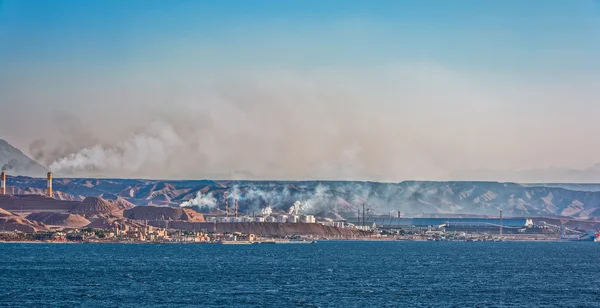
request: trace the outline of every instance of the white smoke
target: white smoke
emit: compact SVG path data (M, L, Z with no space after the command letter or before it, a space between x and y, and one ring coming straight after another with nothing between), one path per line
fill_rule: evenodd
M246 204L249 204L254 207L257 207L263 204L270 205L281 205L289 199L290 195L289 189L286 187L282 190L275 189L274 187L251 187L240 197L244 200Z
M273 212L273 210L271 206L269 205L267 206L261 210L261 215L265 217L268 216L270 216Z
M328 185L320 184L315 187L314 192L308 195L308 198L304 202L300 202L300 206L297 211L304 214L314 214L323 211L329 210L333 210L335 204L332 203L332 195L330 192L330 188Z
M479 117L466 117L455 110L489 110L481 102L491 104L495 101L478 82L439 67L426 65L422 67L399 67L356 74L329 70L300 72L283 71L252 73L191 85L184 81L177 83L183 91L175 91L159 86L152 88L128 88L127 95L109 98L114 108L100 108L101 104L92 104L95 109L78 110L72 107L70 111L78 116L86 129L94 133L95 142L91 146L86 135L80 136L69 131L75 137L61 136L71 145L60 151L52 151L53 139L48 139L47 146L33 148L40 151L35 156L53 158L49 166L59 176L107 176L111 177L245 179L329 179L394 181L403 179L438 178L454 168L459 157L474 146L472 127L480 127L477 133L487 136L486 140L494 140L494 144L477 148L480 160L497 158L499 147L510 149L509 138L498 138L494 126L478 125ZM85 100L101 100L98 93L88 94ZM147 124L155 119L161 119L161 124ZM364 77L380 74L378 79Z
M288 211L288 214L293 215L297 215L299 214L301 210L303 205L300 201L296 201L290 208Z
M111 146L106 146L99 144L91 147L85 148L53 162L49 167L52 172L65 174L82 170L94 172L102 172L107 174L116 173L120 173L124 171L133 173L143 169L150 169L158 166L162 168L169 165L170 160L178 153L182 152L185 148L185 143L170 125L160 122L152 122L145 132L132 135L128 138Z
M179 205L181 207L190 207L194 206L203 207L207 207L212 209L216 207L217 201L215 197L214 197L212 193L204 194L200 192L198 192L195 198L189 200L184 202Z
M240 186L234 185L232 189L228 194L226 198L234 201L237 200L239 201L242 195L239 187Z

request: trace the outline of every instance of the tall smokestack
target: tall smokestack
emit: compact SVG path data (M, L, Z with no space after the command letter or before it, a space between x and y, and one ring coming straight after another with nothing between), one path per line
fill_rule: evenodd
M238 201L239 200L235 199L235 206L234 204L235 208L235 217L238 217L238 209L239 211Z
M1 195L5 195L6 193L6 173L4 172L2 172L0 178L0 193Z
M225 214L227 218L229 215L228 200L229 199L225 199Z
M362 204L363 210L362 224L364 227L365 223L365 205L364 203Z
M52 187L52 174L53 173L49 172L47 174L47 193L49 197L51 197L53 196Z

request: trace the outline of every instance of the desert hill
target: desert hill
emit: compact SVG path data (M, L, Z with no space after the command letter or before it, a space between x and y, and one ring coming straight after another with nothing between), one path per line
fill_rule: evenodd
M32 232L43 231L47 228L42 224L27 219L19 216L8 211L4 209L0 208L0 231L13 231L15 230L23 232Z
M0 207L12 212L50 212L67 213L80 203L76 201L59 200L42 195L34 194L27 195L0 195Z
M123 213L124 217L137 220L170 220L198 222L204 222L204 216L194 210L187 208L162 207L150 206L139 206L134 208L126 210Z
M117 206L110 202L99 197L87 197L81 202L76 205L70 212L74 214L92 215L99 214L110 214L118 210Z
M320 224L273 223L262 223L258 222L236 223L214 223L200 222L178 221L167 222L163 221L148 221L150 225L163 228L167 227L181 230L196 231L207 230L219 232L227 232L231 233L235 232L250 233L267 236L304 235L331 236L351 237L362 234L362 232L357 230L346 228L339 228L331 227Z
M29 220L38 222L47 225L62 226L72 228L81 228L87 226L91 222L84 217L80 215L74 214L60 213L46 212L30 213L26 218Z
M121 217L113 216L107 216L99 215L91 218L91 223L85 226L85 228L100 229L106 229L117 228L124 229L125 226L132 227L142 227L143 225L141 222Z

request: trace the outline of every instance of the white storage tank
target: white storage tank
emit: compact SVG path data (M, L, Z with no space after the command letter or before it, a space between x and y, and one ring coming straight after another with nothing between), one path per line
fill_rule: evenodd
M277 222L280 223L284 223L288 221L288 216L286 215L279 215L277 218Z
M315 217L312 215L304 215L302 216L301 217L301 221L304 223L315 223Z
M344 228L345 225L344 222L334 222L333 226L339 228Z
M290 217L289 215L288 222L293 223L298 223L300 221L300 217L297 215L291 215Z
M265 218L265 220L266 222L275 223L277 222L277 218L273 216L269 216Z
M255 222L263 222L266 220L262 217L256 217L255 220Z

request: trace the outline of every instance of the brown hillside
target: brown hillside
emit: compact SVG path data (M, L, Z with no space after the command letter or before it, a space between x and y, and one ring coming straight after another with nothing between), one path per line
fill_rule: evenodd
M204 216L201 214L191 209L176 208L170 207L142 206L139 206L134 208L130 209L124 211L124 216L131 219L140 220L180 220L198 222L204 222Z
M94 219L93 219L91 223L84 227L86 228L99 229L109 229L112 227L117 227L122 229L126 226L133 227L141 227L142 225L141 223L128 219L119 217L109 216L100 216Z
M12 213L1 208L0 209L0 217L16 216L16 215Z
M90 215L99 214L109 214L113 212L118 210L117 206L110 202L98 197L86 197L82 202L71 210L71 213L76 214Z
M0 208L13 212L39 212L46 211L66 213L73 209L73 208L81 203L78 201L68 201L58 200L42 195L0 195Z
M262 223L258 222L240 223L203 223L183 221L172 221L167 223L166 221L149 221L148 224L158 227L183 230L192 230L196 231L207 230L212 231L216 228L216 232L234 232L251 233L259 235L279 236L294 235L304 235L335 236L348 237L357 236L363 234L362 232L345 228L339 228L326 226L314 223L310 224L298 223Z
M62 226L72 228L80 228L90 224L90 221L80 215L74 214L59 213L45 212L40 212L36 213L33 213L25 217L30 220L42 223L46 225Z
M121 197L119 197L115 200L108 201L115 205L118 209L123 210L134 208L135 206L134 204Z
M23 232L32 232L43 231L47 228L42 224L37 223L13 214L1 208L0 209L0 231L15 231L15 230Z

